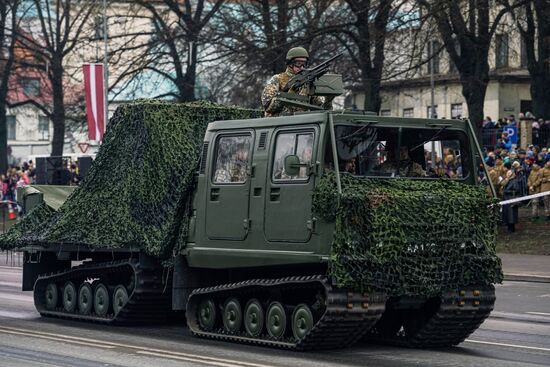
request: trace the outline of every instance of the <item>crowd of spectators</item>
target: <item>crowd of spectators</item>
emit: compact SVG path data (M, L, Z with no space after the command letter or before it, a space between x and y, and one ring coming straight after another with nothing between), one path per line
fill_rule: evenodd
M22 165L10 165L5 174L1 175L2 188L0 201L3 206L7 207L10 214L10 220L13 213L17 213L19 209L15 203L17 200L17 188L24 187L37 183L37 172L33 161L29 159L28 163L26 160ZM80 177L79 176L77 164L69 159L63 162L64 164L59 175L67 178L65 183L69 185L78 185Z
M516 148L511 142L506 132L502 132L497 145L492 150L486 149L484 160L488 168L488 178L492 183L499 197L505 200L538 193L550 191L550 149L544 146L530 144L526 149ZM539 216L541 199L535 198L529 202L532 212L532 220L538 222L542 220L550 220L550 195L543 198L545 219ZM503 222L508 225L508 231L513 232L518 219L518 206L513 204L503 206Z
M487 147L495 148L499 147L511 151L511 139L503 140L502 137L502 133L508 128L519 128L519 124L514 115L511 115L506 118L501 118L495 121L489 116L484 119L482 123L483 145ZM520 113L520 119L527 118L532 128L532 143L537 146L550 146L550 120L545 120L541 118L536 119L528 112L524 115Z
M16 201L16 191L18 187L24 187L34 183L36 172L33 161L31 160L23 163L21 166L10 166L6 172L6 173L1 175L2 187L2 201Z

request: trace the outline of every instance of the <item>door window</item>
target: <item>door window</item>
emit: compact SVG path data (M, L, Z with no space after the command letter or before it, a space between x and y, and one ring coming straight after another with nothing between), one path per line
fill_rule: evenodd
M308 174L308 167L312 160L313 143L314 135L310 132L306 133L302 132L299 133L294 132L290 133L281 133L277 135L273 168L272 175L274 181L292 181L296 180L301 181L307 181L309 177ZM290 155L297 155L304 166L300 167L299 175L293 176L289 176L284 169L284 164L285 158Z
M228 136L220 137L217 142L215 161L212 181L216 184L237 184L246 182L250 147L251 135L245 135L243 136Z

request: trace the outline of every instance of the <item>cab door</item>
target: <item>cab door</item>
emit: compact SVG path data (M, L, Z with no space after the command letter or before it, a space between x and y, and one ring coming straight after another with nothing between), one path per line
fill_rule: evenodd
M284 160L287 155L298 155L302 164L310 164L315 161L317 132L317 128L312 127L307 129L279 130L275 135L270 154L271 162L266 184L267 190L265 201L264 232L266 239L273 242L308 242L311 236L312 228L312 198L314 186L314 176L309 174L309 167L301 167L298 175L294 176L287 175L284 170Z
M252 132L241 132L243 133L221 134L216 137L216 143L207 186L206 205L206 234L211 239L238 240L244 240L249 230L249 196L250 192L249 165L251 158L254 136Z

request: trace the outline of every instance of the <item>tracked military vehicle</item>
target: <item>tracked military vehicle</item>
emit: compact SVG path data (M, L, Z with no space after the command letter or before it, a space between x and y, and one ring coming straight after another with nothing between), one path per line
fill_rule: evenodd
M495 300L493 284L502 280L501 265L494 248L496 217L485 189L476 182L481 153L468 121L393 118L346 111L316 111L265 119L254 111L199 104L178 105L160 102L138 102L119 108L111 121L104 142L86 179L57 210L47 205L48 196L1 240L2 247L24 249L23 290L33 290L36 308L42 316L111 324L166 321L184 311L190 331L200 337L300 350L347 347L361 339L418 347L452 346L461 342L489 315Z

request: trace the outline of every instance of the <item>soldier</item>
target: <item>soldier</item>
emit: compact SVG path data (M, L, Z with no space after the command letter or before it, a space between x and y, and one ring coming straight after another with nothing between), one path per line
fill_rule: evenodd
M286 106L280 101L275 100L276 94L280 92L298 93L300 95L307 95L307 88L302 88L299 90L285 90L285 86L289 80L307 66L309 55L306 49L302 47L294 47L287 52L286 59L287 68L284 72L275 75L270 78L265 87L262 94L261 99L265 112L265 117L272 117L284 114L291 114L295 112L308 110L305 108L290 106ZM332 104L332 98L326 97L311 97L310 103L321 106L325 109L330 109Z
M380 167L380 173L390 173L393 175L398 168L400 177L425 177L427 173L423 170L421 165L410 158L409 153L407 146L401 146L399 153L399 161L396 161L393 157L393 149L388 149L388 154L387 159Z
M539 192L546 192L550 191L550 160L545 163L545 165L541 170L541 191ZM548 195L544 197L544 204L546 219L550 221L550 195Z
M542 175L540 166L535 163L533 165L530 173L528 179L529 194L531 195L535 194L540 193L542 181ZM532 220L536 221L538 219L539 201L540 198L536 198L531 200L532 210Z

